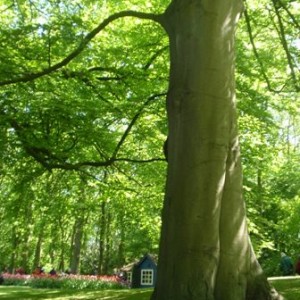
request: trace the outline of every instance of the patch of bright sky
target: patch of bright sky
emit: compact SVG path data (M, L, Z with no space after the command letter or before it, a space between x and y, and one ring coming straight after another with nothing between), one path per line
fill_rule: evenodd
M290 5L294 8L292 9L298 10L296 9L300 9L300 2L296 1L294 1L292 2L291 0Z
M300 38L298 39L297 39L294 41L293 42L294 46L299 49L300 49Z

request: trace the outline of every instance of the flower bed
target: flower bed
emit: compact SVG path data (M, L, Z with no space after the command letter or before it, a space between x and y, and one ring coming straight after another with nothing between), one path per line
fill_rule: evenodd
M80 290L85 289L93 290L114 289L119 289L128 287L116 276L103 276L81 275L60 275L52 276L47 274L33 275L28 275L12 274L4 273L3 276L4 280L3 285L25 286L29 286L35 288L44 288L67 289L76 289Z

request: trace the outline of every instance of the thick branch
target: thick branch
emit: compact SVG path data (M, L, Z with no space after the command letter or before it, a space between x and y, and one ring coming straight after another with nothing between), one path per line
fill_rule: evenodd
M110 16L106 19L98 26L85 36L78 48L71 52L68 56L58 63L48 68L38 72L29 74L18 78L15 78L0 82L0 86L18 83L23 82L28 82L49 74L67 65L71 61L79 55L85 48L88 43L100 32L104 29L112 22L120 18L127 17L136 17L136 18L152 20L162 25L162 15L152 14L148 13L144 13L133 11L121 11L123 12L116 13Z
M116 158L114 159L110 159L103 161L86 161L72 164L70 163L48 163L44 162L43 165L48 169L54 169L75 170L79 170L83 167L107 167L112 165L117 162L121 162L140 163L149 163L153 162L164 161L165 163L165 158L153 158L144 160L125 158Z
M117 158L118 153L120 149L124 143L132 128L138 119L141 115L146 106L154 100L158 98L166 95L166 93L158 93L160 94L155 94L149 97L138 110L136 114L133 117L119 141L113 153L110 157L103 155L100 150L99 147L97 148L98 152L103 159L102 161L86 161L74 163L69 163L67 154L62 157L55 154L52 150L29 142L26 136L26 132L29 128L24 126L23 124L19 124L17 121L11 118L8 118L8 121L15 130L19 138L26 153L47 169L49 170L54 169L78 170L82 167L86 166L95 167L106 167L111 165L116 162L121 161L125 161L133 163L147 163L157 161L164 161L164 158L154 158L143 160L131 158ZM3 111L2 115L6 115Z

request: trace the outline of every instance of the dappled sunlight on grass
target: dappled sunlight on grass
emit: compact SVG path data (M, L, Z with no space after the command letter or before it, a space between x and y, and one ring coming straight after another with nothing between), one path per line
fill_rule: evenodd
M44 299L65 300L149 300L153 289L134 289L112 290L97 291L87 290L83 291L73 290L63 290L41 289L34 289L29 287L7 286L0 286L0 300L40 300ZM286 300L300 300L300 276L294 276L292 277L287 277L269 278L270 284L275 287L277 291L284 296Z
M2 286L0 286L0 299L11 300L18 300L22 299L26 300L43 299L66 300L107 300L149 300L151 295L152 289L139 289L117 290L93 291L58 290L40 289L33 289L28 287Z
M97 291L87 290L83 291L73 290L63 290L41 289L34 289L29 287L7 286L0 286L0 300L40 300L44 299L65 300L149 300L153 289L134 289L112 290ZM300 276L293 276L291 277L287 277L269 278L270 284L276 288L276 290L284 296L286 300L300 300Z

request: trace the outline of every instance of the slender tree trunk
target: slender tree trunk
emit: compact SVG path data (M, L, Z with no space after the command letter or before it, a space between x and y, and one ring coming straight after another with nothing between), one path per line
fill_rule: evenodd
M67 238L65 232L64 225L61 217L58 219L60 231L60 248L59 261L58 265L59 270L64 271L65 271L65 245Z
M103 274L104 256L105 247L105 243L106 223L106 203L104 200L101 204L101 211L99 223L100 228L99 233L99 245L98 268L98 274Z
M65 271L65 259L64 261L65 251L63 246L60 250L60 257L58 265L58 269L62 271Z
M19 243L16 233L16 229L15 226L13 226L12 231L12 249L10 259L10 263L9 268L8 268L10 273L13 273L16 267L17 254L17 250Z
M28 273L30 268L29 265L29 238L30 237L26 236L26 240L22 243L21 252L21 264L20 264L23 269L26 273Z
M163 221L160 248L157 284L151 300L266 300L273 298L269 285L258 264L249 241L247 229L244 202L242 198L242 175L238 137L235 101L234 60L234 38L236 25L242 8L241 0L218 0L214 1L186 0L174 0L164 14L163 24L169 35L171 58L170 81L167 103L169 126L168 153L168 173L165 199L162 217Z
M83 235L84 226L88 218L88 215L85 208L85 203L86 197L85 192L86 180L84 176L80 176L81 182L81 189L80 187L81 192L80 197L78 200L82 206L82 208L75 213L77 213L75 221L72 239L71 249L70 268L70 272L73 274L77 274L79 271L81 254Z
M110 212L108 210L107 214L106 227L105 246L105 254L103 268L103 272L104 274L108 274L109 273L111 257L112 239L110 234L111 232L111 227L112 217Z
M73 274L77 274L79 270L80 260L82 242L83 232L84 223L84 219L82 216L78 216L76 219L74 226L74 237L73 242L71 246L71 251L70 268L70 272Z
M38 238L35 249L34 259L32 269L33 270L39 266L40 266L41 253L41 249L43 240L44 228L43 230L44 224L41 224L40 230Z
M118 258L117 262L118 268L121 268L125 263L125 256L124 249L125 244L124 246L125 236L125 231L123 227L121 227L120 230L120 241L118 247ZM123 224L122 220L120 223L121 224Z

